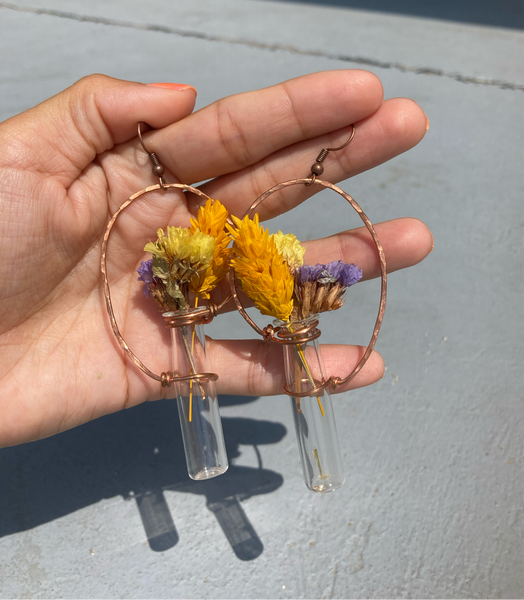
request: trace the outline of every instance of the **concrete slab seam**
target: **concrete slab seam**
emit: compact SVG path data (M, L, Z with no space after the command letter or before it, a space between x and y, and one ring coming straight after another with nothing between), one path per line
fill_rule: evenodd
M191 30L186 30L154 24L144 24L66 12L53 9L22 7L8 3L0 2L0 9L4 9L35 14L53 16L59 18L108 26L155 32L205 40L205 41L240 45L270 51L282 51L294 54L323 58L378 68L389 69L421 75L427 75L448 78L462 83L498 87L502 89L524 92L524 85L496 79L489 79L446 72L442 70L428 67L420 67L393 62L375 60L359 56L352 56L320 51L302 49L292 45L265 43L252 40L213 35Z

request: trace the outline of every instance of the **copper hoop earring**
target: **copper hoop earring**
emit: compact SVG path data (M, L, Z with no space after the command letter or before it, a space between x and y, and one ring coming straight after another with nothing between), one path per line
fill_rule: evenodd
M334 191L345 199L358 214L372 237L375 245L380 263L381 281L381 292L378 312L371 339L362 358L353 370L344 378L332 376L319 387L314 389L313 393L331 386L333 390L338 386L346 383L353 379L366 363L375 346L382 323L385 311L387 291L387 268L385 254L378 236L370 220L356 201L346 192L334 184L317 178L317 175L322 174L324 169L322 164L329 152L343 149L353 140L356 128L352 125L352 131L348 140L342 145L336 148L323 149L319 154L316 162L312 167L310 178L288 180L275 185L263 193L253 202L244 215L252 217L259 205L274 193L288 187L296 185L303 185L308 186L317 185ZM234 269L231 269L230 283L232 294L238 310L249 325L266 340L282 344L297 343L302 343L307 339L314 339L310 335L320 336L316 334L318 321L301 334L309 336L290 343L288 331L275 329L271 324L262 329L258 327L246 312L243 305L239 299ZM285 386L284 390L287 395L297 396L297 392L293 392Z

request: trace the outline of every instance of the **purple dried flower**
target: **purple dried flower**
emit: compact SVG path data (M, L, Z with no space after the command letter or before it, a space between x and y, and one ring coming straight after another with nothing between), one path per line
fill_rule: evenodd
M149 299L150 295L150 284L153 283L154 279L152 268L153 266L153 258L146 261L142 261L140 265L137 270L139 276L138 280L145 282L143 288L143 292Z
M318 264L314 266L310 265L304 265L300 267L297 272L297 276L299 283L303 284L309 281L316 281L319 275L323 269L325 265Z
M299 268L297 276L299 283L303 284L307 282L317 282L324 285L332 283L337 283L344 288L352 286L362 278L362 270L357 266L352 263L348 264L340 260L323 265L319 264L312 266L305 265Z
M362 271L359 267L352 263L348 264L340 260L329 263L326 265L326 269L337 281L342 287L349 287L357 283L362 277Z

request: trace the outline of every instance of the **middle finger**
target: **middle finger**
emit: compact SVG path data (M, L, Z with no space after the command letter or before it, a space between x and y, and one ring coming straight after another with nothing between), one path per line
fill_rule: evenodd
M419 106L411 100L402 98L386 100L374 114L355 124L355 134L350 144L341 151L330 153L324 163L325 171L319 178L335 183L377 166L410 149L423 138L426 128L426 118ZM341 146L349 137L353 128L347 127L338 131L300 142L276 152L259 163L237 172L214 179L201 186L202 191L214 198L219 198L233 214L241 215L259 195L279 182L308 177L316 157L322 148ZM319 191L319 186L297 185L272 194L257 210L262 220L269 219L290 210Z

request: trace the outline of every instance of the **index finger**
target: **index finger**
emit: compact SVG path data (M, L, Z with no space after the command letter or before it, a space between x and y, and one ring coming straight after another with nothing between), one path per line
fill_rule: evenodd
M148 134L148 146L156 148L166 168L181 182L194 183L237 171L255 164L271 154L290 145L333 131L370 116L380 107L383 97L382 83L373 73L360 70L343 70L316 73L304 76L261 90L234 95L218 101L159 131Z

